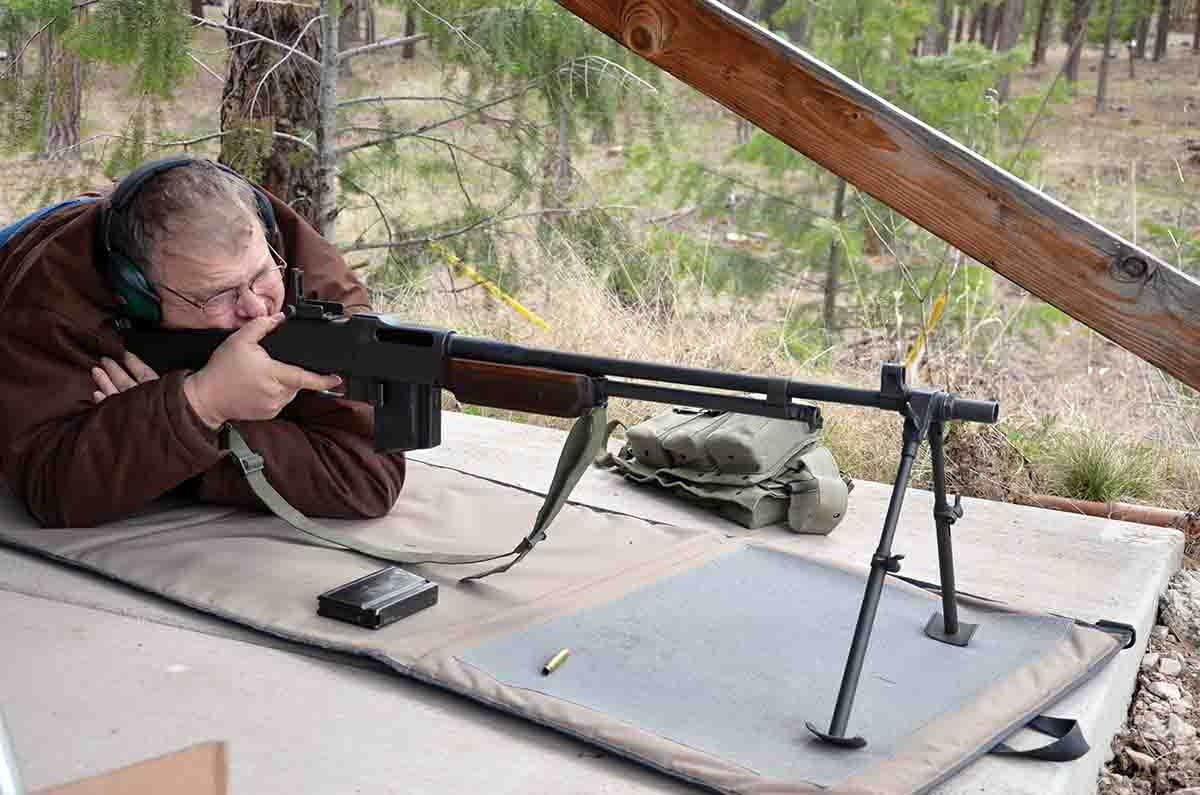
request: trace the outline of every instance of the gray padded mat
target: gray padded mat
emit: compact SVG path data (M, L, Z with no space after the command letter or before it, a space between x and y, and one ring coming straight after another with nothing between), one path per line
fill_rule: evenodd
M607 714L697 750L714 753L761 775L824 786L834 785L892 755L899 742L933 719L962 706L990 684L1050 650L1067 636L1074 622L1064 618L961 610L962 619L982 624L966 649L932 641L923 634L924 624L941 603L936 597L902 586L885 588L848 731L866 737L869 745L859 752L836 749L816 741L803 725L806 720L827 729L864 587L863 577L779 551L745 546L688 572L668 578L600 607L586 609L471 648L459 657L509 686L537 691ZM541 666L553 653L567 646L573 651L565 664L549 677L541 675Z

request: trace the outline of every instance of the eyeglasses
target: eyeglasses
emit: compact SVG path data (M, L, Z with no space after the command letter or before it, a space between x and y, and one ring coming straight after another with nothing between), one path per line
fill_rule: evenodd
M223 290L203 300L196 300L159 281L156 285L209 316L223 316L233 312L237 305L243 289L247 289L257 296L267 295L283 283L284 272L287 266L271 246L271 252L277 264L257 274L248 284Z

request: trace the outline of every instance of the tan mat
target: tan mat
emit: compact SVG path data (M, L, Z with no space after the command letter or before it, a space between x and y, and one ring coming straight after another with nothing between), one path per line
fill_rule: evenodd
M44 530L35 527L18 505L0 500L0 539L285 638L379 659L399 671L587 740L688 781L722 792L921 791L944 779L1047 707L1117 653L1118 643L1110 635L1066 620L975 603L964 604L964 618L982 625L970 649L958 649L928 640L920 631L939 600L922 590L891 580L885 591L850 727L869 736L864 751L837 750L814 741L803 723L828 723L866 572L842 570L782 547L567 505L533 555L511 571L480 582L460 583L459 578L489 565L413 567L440 586L439 604L375 632L315 615L316 595L382 567L379 562L311 540L273 517L209 506L163 505L132 519L91 530ZM507 551L527 531L541 498L478 478L413 462L404 494L391 515L377 521L328 523L376 544L468 552ZM544 660L564 645L574 649L567 663L550 677L539 674Z

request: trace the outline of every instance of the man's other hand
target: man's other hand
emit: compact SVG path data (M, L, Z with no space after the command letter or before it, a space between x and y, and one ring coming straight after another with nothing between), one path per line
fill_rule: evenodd
M283 313L255 318L232 334L218 347L204 368L188 376L184 383L185 395L195 411L209 428L216 429L229 420L261 420L274 418L302 389L329 390L341 383L340 376L322 375L272 359L259 342L283 321Z
M92 396L95 403L100 403L107 397L120 393L140 384L159 379L158 374L133 353L126 351L121 364L107 357L102 357L100 366L92 368L91 373L97 386Z

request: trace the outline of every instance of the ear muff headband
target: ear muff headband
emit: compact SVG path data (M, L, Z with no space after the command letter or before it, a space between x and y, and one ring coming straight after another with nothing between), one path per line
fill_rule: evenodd
M196 162L196 158L177 156L147 162L137 167L122 180L101 212L101 242L106 276L125 314L132 319L155 325L161 322L161 297L146 277L144 269L129 256L112 246L112 226L120 221L129 204L145 182L157 175L180 165ZM263 191L251 184L259 217L263 224L266 237L269 243L276 232L276 220L270 200ZM213 162L217 167L240 179L245 179L232 169L222 164Z

